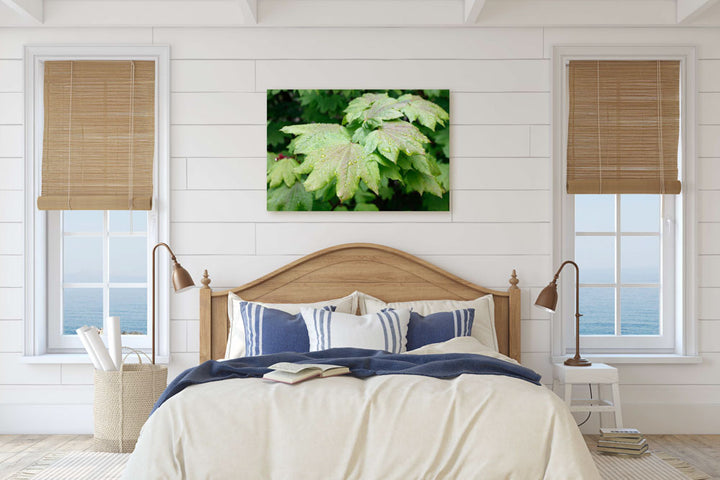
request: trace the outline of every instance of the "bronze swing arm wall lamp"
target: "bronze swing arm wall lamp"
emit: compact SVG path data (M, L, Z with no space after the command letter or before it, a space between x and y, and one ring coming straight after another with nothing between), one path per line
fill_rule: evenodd
M581 358L579 346L580 336L579 328L581 315L579 312L579 267L574 261L568 260L562 263L555 274L553 280L541 291L536 300L535 305L551 313L555 313L558 299L557 284L558 279L561 272L566 265L570 264L574 266L576 271L575 294L575 341L576 351L574 357L566 359L565 365L572 366L590 366L591 362L585 359Z

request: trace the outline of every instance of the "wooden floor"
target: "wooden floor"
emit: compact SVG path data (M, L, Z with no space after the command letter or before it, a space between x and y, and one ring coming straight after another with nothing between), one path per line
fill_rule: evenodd
M92 450L93 444L93 435L0 435L0 479L5 479L22 470L51 452Z
M63 451L78 451L91 450L93 446L92 435L0 435L0 479L5 479L17 472L22 470L49 453ZM648 440L652 449L660 450L684 460L718 480L720 480L720 435L649 435ZM598 435L588 435L584 437L591 448L595 446Z
M683 460L709 475L715 480L720 480L720 435L647 435L648 442L651 449L661 451ZM600 435L585 435L586 442L590 448L594 448Z

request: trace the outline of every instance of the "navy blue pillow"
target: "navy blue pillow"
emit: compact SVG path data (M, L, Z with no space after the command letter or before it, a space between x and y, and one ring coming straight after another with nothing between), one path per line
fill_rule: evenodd
M429 344L443 342L459 336L470 336L471 334L474 317L475 309L470 308L468 309L462 309L449 312L440 312L428 315L424 317L416 312L411 312L408 328L407 337L407 350L412 350Z
M245 336L246 356L255 356L286 352L309 353L309 337L306 325L301 314L292 314L279 310L265 307L257 303L249 302L240 302L240 314L242 319ZM335 311L336 306L325 306L325 310Z

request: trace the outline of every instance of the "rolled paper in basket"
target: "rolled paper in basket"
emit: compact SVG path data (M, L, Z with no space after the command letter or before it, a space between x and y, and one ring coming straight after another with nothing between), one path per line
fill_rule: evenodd
M107 322L108 342L110 355L116 370L120 370L122 363L122 350L121 341L120 318L116 316L109 316Z
M85 336L94 352L101 366L102 370L107 371L115 371L116 369L114 364L102 340L99 335L98 330L94 327L86 327L81 334Z
M84 334L84 331L89 327L81 327L76 330L77 335L83 345L95 369L102 370L102 367L97 357L88 340Z

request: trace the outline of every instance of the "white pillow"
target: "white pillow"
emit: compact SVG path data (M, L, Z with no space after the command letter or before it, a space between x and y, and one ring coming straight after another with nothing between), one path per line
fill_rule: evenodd
M374 313L386 308L391 308L395 309L406 308L425 316L435 313L471 308L475 309L475 314L471 336L495 351L499 351L494 319L494 303L492 295L487 295L470 301L448 300L423 300L408 302L396 302L386 303L376 298L358 291L360 314Z
M225 358L238 358L246 355L245 348L245 335L243 322L240 313L240 303L245 301L231 291L228 295L228 315L230 327L228 337ZM313 303L297 304L276 304L256 302L264 307L283 311L292 314L299 314L302 309L307 308L322 308L326 306L335 306L338 312L354 314L357 310L358 302L358 292L355 292L345 297Z
M360 316L317 309L303 309L301 312L308 330L310 347L310 351L316 351L339 347L349 347L388 351L392 353L401 353L406 351L407 332L410 315L410 309L399 309Z
M413 355L428 354L437 354L460 353L479 354L502 360L519 365L517 361L493 350L489 347L485 346L473 337L464 336L454 338L443 342L431 344L412 350L408 350L405 354Z

